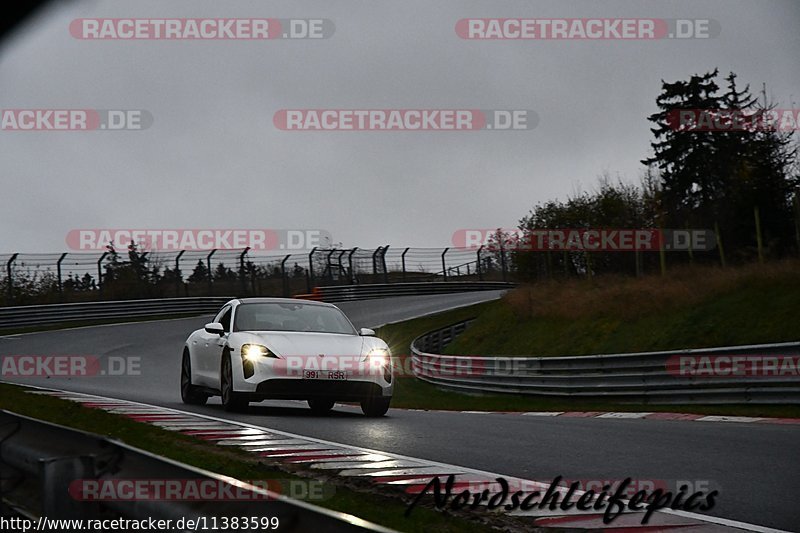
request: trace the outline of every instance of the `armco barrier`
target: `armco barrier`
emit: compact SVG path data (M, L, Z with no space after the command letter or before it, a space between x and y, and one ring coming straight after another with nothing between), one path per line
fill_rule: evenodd
M139 318L154 316L216 313L227 302L235 296L216 296L214 297L193 297L72 303L6 307L0 307L0 330L12 328L112 319ZM497 290L511 288L513 284L502 282L423 282L419 283L375 284L316 288L312 294L298 295L294 297L331 302L337 302L407 295L429 295L484 290Z
M111 301L7 307L0 307L0 329L110 319L139 318L151 316L216 313L223 304L234 297L189 297L160 299Z
M347 514L328 510L227 477L157 456L108 438L48 423L6 411L0 411L0 426L5 427L0 444L0 464L6 480L18 480L3 490L4 501L25 505L29 509L38 507L41 516L48 519L107 519L114 516L137 520L172 520L170 531L189 531L206 528L173 528L179 519L198 520L206 516L206 526L213 524L213 517L277 518L280 526L271 530L296 532L319 531L343 532L391 531ZM184 501L141 498L116 500L88 501L68 496L73 482L98 480L111 485L116 481L133 479L154 480L181 480L198 483L212 481L221 494L237 494L235 498L205 502L198 498ZM24 502L16 501L15 489L18 485ZM38 502L31 498L31 489L38 488ZM20 484L29 479L34 483Z
M749 403L800 404L800 378L797 374L778 376L683 376L667 370L667 362L670 357L691 355L696 356L800 355L800 342L770 344L703 349L621 354L559 357L479 357L432 354L441 350L466 327L467 323L463 322L424 335L414 340L411 346L413 372L418 378L436 385L461 391L602 399L625 402L669 404L677 403L731 404Z
M506 282L419 282L415 283L367 284L360 285L315 287L310 294L295 295L295 298L309 299L330 302L338 302L399 296L447 294L461 292L511 289L515 284Z

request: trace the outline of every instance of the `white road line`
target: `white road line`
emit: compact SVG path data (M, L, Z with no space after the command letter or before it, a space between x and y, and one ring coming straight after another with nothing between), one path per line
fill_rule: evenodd
M648 412L610 412L597 416L597 418L607 418L630 419L637 419L642 418L648 415L653 414Z
M735 416L715 416L707 416L693 420L696 422L732 422L749 423L761 421L767 418L757 417Z

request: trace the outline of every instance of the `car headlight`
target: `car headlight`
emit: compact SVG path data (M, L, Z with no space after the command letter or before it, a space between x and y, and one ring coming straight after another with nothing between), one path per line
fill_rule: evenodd
M388 349L382 348L373 348L368 354L368 358L371 365L380 366L387 366L390 361L390 353Z
M254 344L243 344L241 350L241 355L244 360L253 362L265 357L276 357L268 348L262 345Z

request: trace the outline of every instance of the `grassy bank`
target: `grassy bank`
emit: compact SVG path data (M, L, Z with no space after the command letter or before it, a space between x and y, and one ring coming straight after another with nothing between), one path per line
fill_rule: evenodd
M725 269L705 267L675 269L664 276L656 275L640 278L599 277L592 280L555 281L517 288L503 299L482 310L474 324L445 350L452 354L488 354L553 356L616 353L738 345L800 340L800 260Z
M408 354L410 342L419 335L469 318L477 318L470 328L444 351L450 354L483 355L539 355L548 356L630 352L800 340L796 316L800 316L800 262L793 261L738 269L697 268L671 271L666 277L656 276L639 279L597 278L593 281L571 280L518 288L501 300L385 326L377 333L391 345L394 354ZM516 411L656 411L749 416L800 417L800 406L764 405L647 405L578 399L544 398L492 394L470 395L441 389L413 378L401 377L397 382L392 406L425 409Z

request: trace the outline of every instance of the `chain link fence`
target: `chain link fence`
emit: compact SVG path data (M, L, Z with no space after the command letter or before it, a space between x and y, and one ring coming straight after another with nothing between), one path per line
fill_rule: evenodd
M81 252L0 254L0 306L108 300L197 296L216 296L232 294L243 296L289 296L309 292L315 287L362 284L437 281L509 281L512 275L504 252L455 248L396 248L388 245L372 249L356 248L316 248L306 251L281 255L252 252L248 249L160 252L140 251L134 248L123 251L96 253Z

